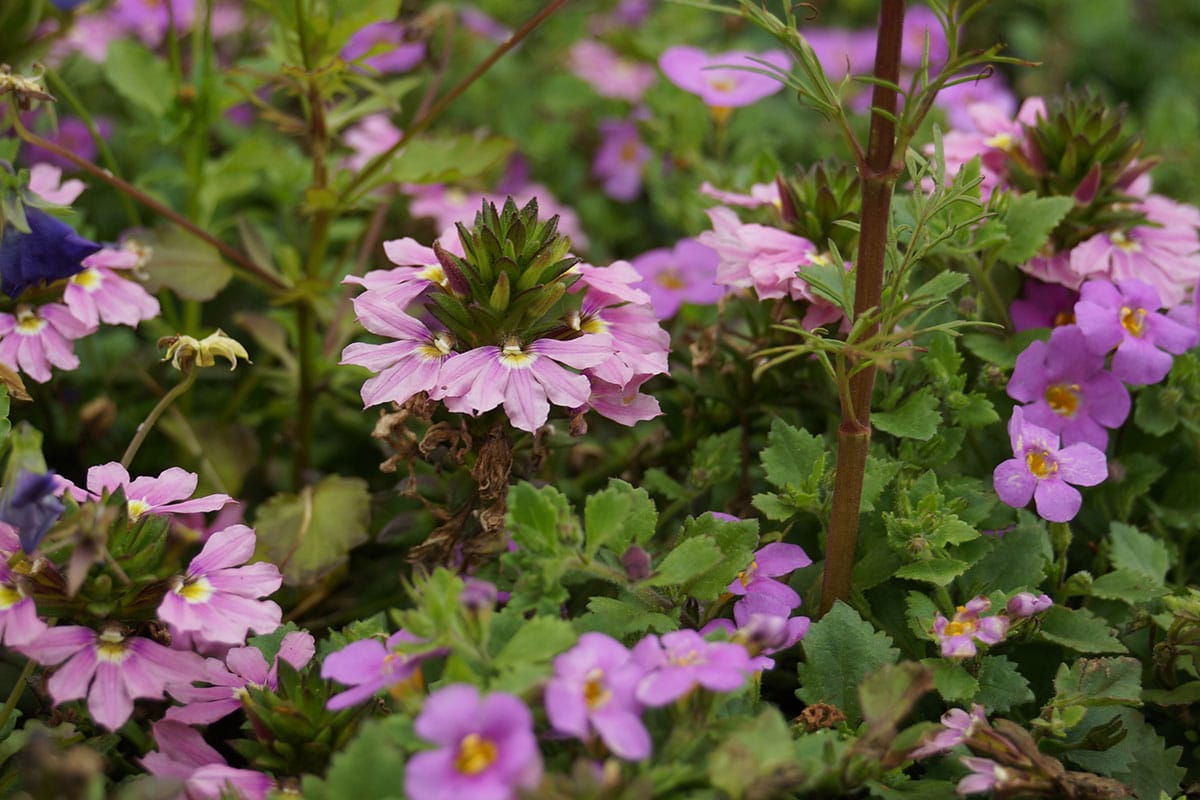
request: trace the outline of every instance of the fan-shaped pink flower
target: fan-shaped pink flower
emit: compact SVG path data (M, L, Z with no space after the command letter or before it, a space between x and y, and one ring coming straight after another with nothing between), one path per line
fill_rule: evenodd
M102 321L108 324L136 327L140 321L157 317L160 312L160 304L142 285L122 277L115 270L130 270L138 267L143 257L139 250L106 248L82 260L84 269L69 278L62 298L75 317L94 328Z
M124 467L118 461L91 467L87 474L87 490L93 499L97 499L106 491L112 495L119 487L124 490L129 516L134 522L144 514L166 514L216 511L234 499L228 495L219 493L188 500L199 485L197 475L177 467L168 468L157 477L142 476L132 480Z
M74 353L72 341L93 333L96 328L76 318L66 306L54 302L39 307L19 306L15 315L0 312L0 363L23 372L39 383L44 383L51 378L51 366L66 370L75 370L79 365L79 359Z
M157 777L183 781L185 800L218 800L232 795L240 800L264 800L276 784L269 775L255 771L230 767L219 753L206 743L199 732L184 723L165 720L154 724L152 728L159 750L150 752L141 758L148 773Z
M341 364L360 365L379 374L363 383L361 393L365 408L387 402L403 403L422 390L435 399L440 396L441 371L453 352L451 335L443 331L434 332L423 323L401 311L378 294L368 291L353 300L359 320L367 330L397 340L382 344L352 343L345 348Z

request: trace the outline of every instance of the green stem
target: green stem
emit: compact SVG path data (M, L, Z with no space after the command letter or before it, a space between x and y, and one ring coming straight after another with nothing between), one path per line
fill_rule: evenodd
M841 423L838 432L839 444L820 610L823 615L838 600L846 601L850 595L864 477L871 436L870 411L876 368L872 365L849 377L849 408L843 402ZM899 95L893 87L878 84L874 86L868 149L864 159L858 165L862 186L862 207L859 249L855 264L855 317L880 305L889 231L891 197L898 170L894 163L896 130L894 121ZM875 76L894 85L898 82L905 0L883 0L876 49ZM878 332L877 324L864 331L863 339L872 339Z
M20 699L27 683L35 667L35 663L31 660L27 660L25 665L14 685L4 705L0 710L0 730L3 730Z
M121 459L122 466L128 469L132 461L149 432L162 414L174 401L188 390L195 381L199 369L193 365L185 370L185 375L182 381L164 395L143 422L139 426L133 439Z

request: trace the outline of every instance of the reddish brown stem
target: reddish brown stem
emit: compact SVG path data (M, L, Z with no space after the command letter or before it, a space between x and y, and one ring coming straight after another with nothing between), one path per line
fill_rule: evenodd
M905 7L904 0L883 0L878 31L874 76L891 85L874 85L869 139L865 160L858 164L862 188L862 204L859 248L855 264L855 316L878 307L881 300L892 194L898 170L894 162L898 100L899 65ZM846 600L850 594L859 523L862 489L871 435L870 410L876 370L873 365L854 374L849 381L848 406L844 402L838 434L839 446L820 609L822 615L838 600ZM876 325L863 332L863 339L871 339L879 331Z

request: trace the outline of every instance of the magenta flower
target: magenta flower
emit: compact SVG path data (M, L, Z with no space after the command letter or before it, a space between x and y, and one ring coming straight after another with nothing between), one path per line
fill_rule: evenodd
M188 500L196 489L198 482L197 475L177 467L168 468L157 477L142 476L132 480L124 467L118 461L91 467L88 472L86 486L92 497L97 499L105 492L112 494L120 487L124 490L130 519L135 522L144 514L169 514L216 511L234 500L229 495L219 493Z
M587 403L588 407L602 416L628 426L659 416L662 412L659 402L655 398L640 391L641 387L652 375L636 375L629 381L623 385L612 384L589 374L591 390Z
M262 651L252 646L232 648L224 655L224 661L214 658L206 658L204 675L194 679L209 685L196 687L192 682L167 684L166 691L185 705L167 709L166 719L191 724L210 724L242 708L242 699L248 686L273 690L277 688L278 663L281 659L300 671L315 654L315 643L311 634L303 631L293 631L284 635L274 661L268 665Z
M715 251L693 239L682 239L672 249L661 248L648 251L633 258L630 263L644 278L643 285L650 298L655 314L661 321L674 316L684 302L704 305L713 303L723 297L726 290L715 282L719 257Z
M911 8L905 16L902 35L901 62L905 67L918 68L926 56L932 70L936 70L948 58L949 46L945 31L935 12L926 6L917 5Z
M47 202L59 205L69 206L85 190L86 186L81 180L76 179L62 180L62 169L58 166L44 161L31 165L30 170L28 189Z
M592 86L599 95L638 104L646 91L657 81L657 74L652 66L624 58L605 45L592 40L580 39L571 48L569 56L571 71Z
M431 694L413 726L417 734L438 745L437 749L415 754L406 765L404 792L413 800L445 800L449 798L471 798L475 800L513 800L521 789L532 789L540 783L543 769L542 760L532 729L532 716L521 700L511 694L495 693L481 698L476 687L465 684L453 684Z
M322 664L321 676L354 687L330 698L326 706L331 710L340 710L364 701L381 689L396 686L401 689L413 679L419 679L419 668L422 661L445 654L445 648L436 648L417 653L401 651L395 648L402 643L417 643L423 640L401 629L390 636L385 643L373 638L353 642L340 650L326 656Z
M920 747L910 752L909 757L916 760L945 752L961 744L972 735L977 728L986 724L986 716L983 706L974 703L969 713L961 709L950 709L941 718L942 730Z
M735 616L738 611L738 606L751 599L755 599L755 604L762 603L756 610L762 611L771 606L779 608L777 615L787 617L793 609L800 605L800 596L787 584L773 578L787 575L796 570L810 565L812 561L800 546L779 542L775 542L760 548L749 565L739 573L737 578L729 584L727 591L743 598L735 606Z
M986 758L964 756L959 760L972 772L960 780L956 787L956 792L961 795L989 792L1008 776L1008 771L996 762Z
M978 595L963 606L958 606L952 619L948 620L939 612L935 618L933 632L940 642L942 657L971 657L977 653L976 641L991 645L1004 640L1007 631L1008 619L1001 615L980 618L980 614L986 612L990 607L990 599Z
M66 306L54 302L35 308L25 305L18 306L15 315L0 312L0 362L14 369L18 369L39 383L44 383L51 378L51 366L66 370L75 370L79 365L79 358L74 354L72 341L93 333L95 328L77 319Z
M70 277L63 295L64 301L74 316L93 329L102 321L108 324L136 327L139 322L157 317L160 312L160 304L146 289L136 282L119 276L115 270L131 270L140 266L144 254L138 249L113 249L105 248L83 260L83 270Z
M353 34L341 52L341 57L344 61L359 63L383 74L407 72L419 64L425 58L426 46L424 41L409 39L405 26L398 23L383 21L367 25Z
M439 389L443 367L452 354L452 337L445 331L433 331L420 321L407 315L375 293L368 291L353 300L358 320L367 330L397 340L383 344L352 343L345 348L341 363L362 366L378 374L364 382L361 391L364 407L390 402L403 403L419 392L426 391L433 399L439 397Z
M60 626L49 629L35 641L20 648L21 652L37 663L48 666L62 664L48 679L46 687L55 705L87 697L89 713L97 723L113 731L121 727L133 712L133 700L139 698L161 699L167 683L186 683L202 677L204 666L202 659L193 652L171 650L145 637L126 637L114 626L99 634L89 628L77 626Z
M1093 353L1105 354L1117 347L1111 363L1112 373L1129 384L1153 384L1162 380L1170 370L1173 362L1172 354L1181 354L1198 343L1197 331L1158 313L1161 303L1157 292L1153 286L1138 280L1123 280L1114 285L1105 281L1088 281L1081 289L1080 299L1075 308L1077 323Z
M189 800L217 800L231 796L246 800L264 800L276 785L270 776L260 772L230 767L219 753L205 742L201 734L186 724L164 719L151 726L160 751L151 751L142 757L142 763L148 773L160 778L182 781L184 785L183 797Z
M385 241L383 247L388 260L400 266L387 270L373 270L361 277L347 276L342 282L361 285L376 298L376 307L381 303L389 307L391 314L405 310L409 304L421 296L435 284L447 291L452 291L448 278L432 247L423 246L411 238L406 237L402 239ZM452 255L463 256L462 244L452 226L442 233L436 243Z
M649 634L633 647L633 659L647 672L638 684L635 694L637 700L647 706L656 707L664 706L689 693L698 686L714 692L734 691L744 685L747 675L755 670L743 645L725 642L707 642L697 631L684 629L665 634L660 638Z
M587 377L567 370L563 365L582 369L600 364L612 356L612 338L606 335L586 334L570 341L539 339L525 345L514 339L503 347L485 346L452 356L441 366L439 395L452 410L479 413L502 405L511 423L518 429L533 432L547 421L551 403L571 409L584 405L592 391Z
M639 302L620 295L609 294L593 287L585 294L578 317L572 320L572 326L586 334L603 335L611 338L608 357L587 370L587 375L618 386L626 386L639 375L654 375L667 373L670 335L662 329L645 293L638 289L630 289L645 300ZM608 270L620 267L627 273L631 281L640 281L640 275L626 262L615 262ZM589 280L586 275L581 284Z
M651 151L641 140L636 121L603 120L598 127L602 142L595 155L592 166L592 176L600 181L605 194L618 201L627 202L634 200L641 193L642 179L642 169L651 156Z
M1023 284L1021 298L1014 301L1010 307L1010 315L1015 332L1036 328L1052 328L1075 323L1074 306L1078 299L1078 292L1058 284L1046 283L1033 279L1027 279Z
M760 299L781 298L790 294L797 299L812 299L807 286L797 275L801 267L820 262L815 245L806 239L775 228L757 224L743 224L732 210L722 207L707 209L714 230L702 232L696 240L717 252L719 258L716 280L719 284L738 287L753 287Z
M590 632L582 635L575 647L557 657L554 663L555 675L546 686L544 703L549 720L555 729L585 741L590 739L594 731L614 755L627 760L638 760L648 757L651 751L650 736L640 718L641 705L633 695L645 671L632 657L631 652L614 639L602 633Z
M1014 457L999 464L994 471L994 487L1001 500L1012 507L1022 508L1033 498L1038 514L1044 519L1055 522L1066 522L1074 518L1082 503L1082 496L1071 484L1091 486L1101 483L1108 475L1105 454L1091 445L1081 442L1059 449L1059 437L1044 428L1025 422L1022 408L1016 407L1008 426Z
M1030 617L1048 610L1053 604L1053 599L1044 593L1036 596L1028 592L1020 592L1009 599L1006 605L1006 613L1012 619L1017 619Z
M985 104L1007 117L1011 117L1017 110L1017 100L999 71L983 77L976 75L959 75L958 78L971 77L968 81L947 87L939 91L935 99L935 105L946 113L948 123L952 129L969 130L975 126L969 109L976 104Z
M0 644L16 649L29 644L48 631L46 624L38 617L33 598L27 595L22 587L23 578L12 571L8 560L23 547L16 531L8 524L0 523Z
M789 70L791 66L790 58L782 51L774 50L762 53L735 51L712 55L691 46L676 46L668 49L659 57L659 65L664 73L676 86L700 97L709 106L720 110L750 105L781 90L784 85L776 79L760 73L768 69L762 62L781 70Z
M1006 391L1012 398L1028 404L1023 407L1025 418L1033 424L1060 435L1064 444L1087 443L1100 450L1107 446L1108 435L1105 429L1114 429L1123 424L1131 409L1130 396L1123 383L1114 375L1104 369L1105 356L1088 350L1083 332L1076 326L1070 325L1054 329L1048 342L1034 341L1018 357Z
M706 636L716 630L721 630L747 648L749 652L756 653L750 660L751 668L757 672L773 669L776 663L770 656L793 646L803 639L812 624L810 618L801 616L786 617L790 610L781 614L779 607L771 603L759 604L752 604L753 610L738 620L720 618L712 620L699 630L700 634Z
M178 631L194 634L211 643L236 644L244 642L250 629L261 635L271 633L280 626L282 611L276 603L259 599L275 592L281 586L282 578L278 568L270 562L245 563L253 556L256 542L255 531L244 525L235 525L211 535L201 551L190 563L185 574L173 577L158 609L158 617Z

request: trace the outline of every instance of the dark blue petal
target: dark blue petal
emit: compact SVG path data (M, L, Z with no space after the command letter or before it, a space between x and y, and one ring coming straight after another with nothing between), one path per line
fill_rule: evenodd
M86 0L50 0L51 4L63 11L69 11L86 2Z
M22 550L27 553L33 552L49 530L66 509L63 501L53 493L58 489L52 472L41 474L21 470L13 484L0 499L0 520L11 525L17 530Z
M101 246L80 236L66 223L40 210L26 206L25 213L30 229L30 233L23 233L11 226L6 226L0 245L0 291L15 299L29 286L52 282L69 277L83 270L82 260L100 250Z

